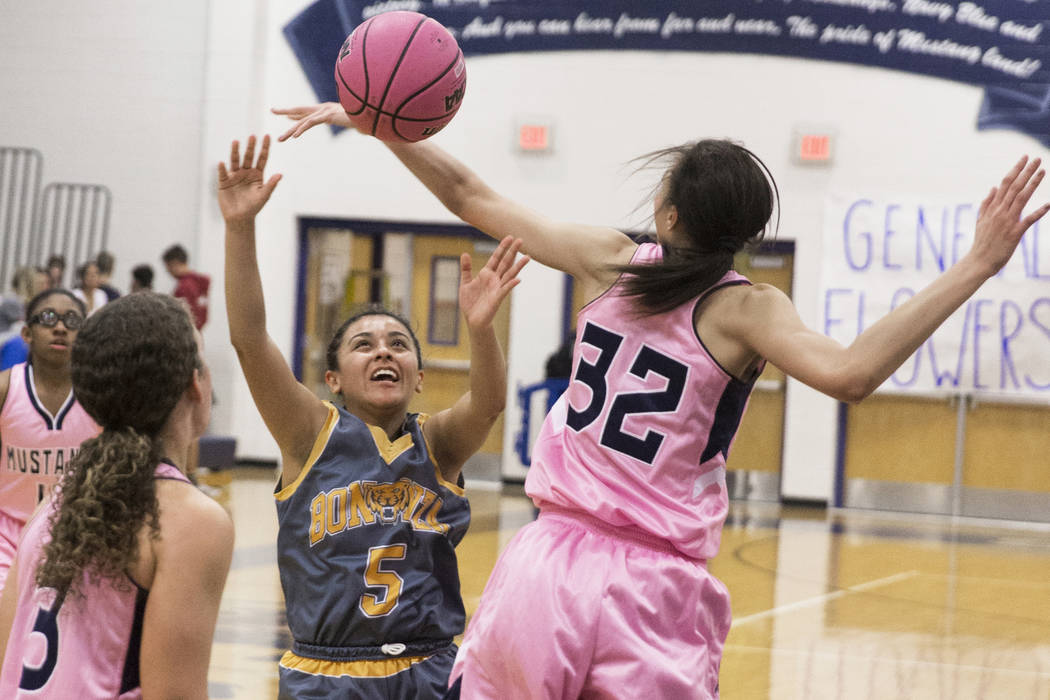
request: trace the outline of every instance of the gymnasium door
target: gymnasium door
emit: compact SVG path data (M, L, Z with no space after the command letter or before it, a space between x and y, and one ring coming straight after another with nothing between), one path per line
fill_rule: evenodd
M345 318L376 302L410 319L420 343L424 367L423 391L413 401L410 410L433 414L449 406L469 388L469 339L458 306L459 257L462 252L471 252L474 271L483 267L497 243L470 227L367 221L300 218L300 265L296 328L297 344L293 367L304 384L324 399L332 399L324 382L326 347ZM485 445L467 466L468 478L498 479L502 447L502 417L491 431ZM508 345L510 299L505 301L496 318L495 329L505 352Z

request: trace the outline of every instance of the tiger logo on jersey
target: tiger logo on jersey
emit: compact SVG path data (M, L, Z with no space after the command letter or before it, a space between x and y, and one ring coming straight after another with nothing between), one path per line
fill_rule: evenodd
M362 489L365 501L369 509L377 515L383 524L392 524L408 508L410 496L410 481L403 479L395 483L386 484L362 483Z
M309 541L311 547L326 538L364 526L376 525L391 526L404 523L416 531L432 532L444 535L450 531L450 524L439 521L443 500L439 494L407 478L403 478L393 483L379 483L371 481L352 482L348 485L317 493L310 503L310 518Z

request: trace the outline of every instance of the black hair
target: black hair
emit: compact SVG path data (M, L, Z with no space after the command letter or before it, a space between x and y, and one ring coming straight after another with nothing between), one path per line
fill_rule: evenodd
M341 324L329 342L326 352L326 368L331 371L338 371L338 351L347 328L356 321L364 317L373 315L386 316L394 319L404 326L412 339L419 368L423 368L420 344L409 322L399 314L379 306L373 306L353 315Z
M188 263L188 254L185 248L179 244L175 244L166 249L162 255L162 259L165 263L173 262Z
M101 274L108 275L112 274L113 269L115 262L114 256L107 251L102 251L97 254L95 260L96 266Z
M193 380L194 370L202 368L192 320L180 302L166 295L145 293L125 296L108 303L86 321L72 347L71 375L74 393L86 412L104 428L99 436L85 441L63 474L60 490L60 507L50 515L51 540L44 546L44 557L35 575L38 586L57 589L59 601L71 591L77 592L86 572L91 582L107 578L119 586L129 586L124 573L137 557L138 535L144 524L156 538L159 526L154 471L161 457L162 443L156 438Z
M154 275L152 267L146 264L141 264L132 269L132 275L134 279L143 289L151 289Z
M28 303L26 307L26 319L32 317L38 306L52 296L57 294L64 295L72 300L82 315L87 315L86 307L83 301L77 297L69 290L62 288L51 288L43 291L35 295Z
M676 245L663 244L663 260L649 264L631 264L612 266L615 271L629 275L624 281L622 295L633 298L639 313L659 313L668 311L700 295L732 268L735 253L761 242L775 209L779 220L779 190L767 166L750 149L729 140L706 139L652 152L639 157L641 170L671 160L657 188L663 188L663 206L674 206L677 212Z

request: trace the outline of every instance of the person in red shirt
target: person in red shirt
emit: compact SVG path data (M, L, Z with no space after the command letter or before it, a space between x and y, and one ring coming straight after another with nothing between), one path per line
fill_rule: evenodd
M173 296L185 300L189 306L197 329L201 330L208 318L208 292L210 285L210 277L194 271L189 268L187 251L180 245L176 244L167 249L161 256L167 270L177 281Z

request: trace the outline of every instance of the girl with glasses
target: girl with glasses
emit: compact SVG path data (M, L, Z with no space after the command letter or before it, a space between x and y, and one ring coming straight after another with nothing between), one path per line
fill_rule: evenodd
M76 400L72 390L70 367L72 346L85 319L85 305L66 289L51 289L36 295L26 306L26 323L21 330L21 336L28 348L28 359L0 373L0 590L3 586L14 557L20 531L36 507L64 474L82 442L98 434L100 428Z

